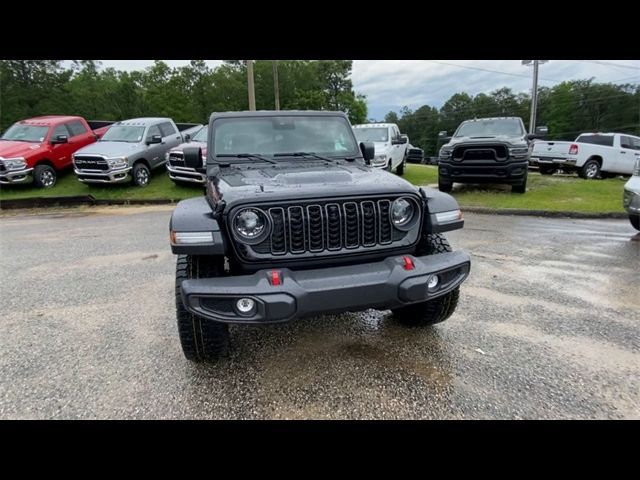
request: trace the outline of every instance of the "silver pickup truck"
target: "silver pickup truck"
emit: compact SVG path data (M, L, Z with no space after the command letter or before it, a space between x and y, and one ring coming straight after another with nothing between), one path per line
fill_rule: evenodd
M201 128L200 124L176 124L169 118L136 118L114 123L100 140L77 151L73 156L74 171L80 181L86 183L121 183L131 181L134 185L143 187L149 184L152 170L165 164L165 156L166 152L184 142L186 136Z

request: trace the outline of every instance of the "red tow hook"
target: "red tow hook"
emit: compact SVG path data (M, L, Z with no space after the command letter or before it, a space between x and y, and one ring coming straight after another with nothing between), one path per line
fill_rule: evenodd
M404 256L403 258L404 262L403 268L406 270L413 270L415 267L412 259L408 256Z
M270 282L272 286L278 286L282 283L279 271L273 269L270 273Z

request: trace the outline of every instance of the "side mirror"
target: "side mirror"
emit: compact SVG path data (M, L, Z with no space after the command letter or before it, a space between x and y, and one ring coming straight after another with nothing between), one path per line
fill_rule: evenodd
M438 137L442 139L445 139L447 136L447 131L441 131L438 133Z
M532 140L540 138L540 136L536 134L527 134L525 138L529 141Z
M399 145L406 144L408 141L408 136L404 135L400 135L400 136L393 140L392 141L392 145Z
M535 132L538 136L543 137L547 135L548 133L548 127L546 126L538 126L537 128L536 126Z
M185 167L189 168L198 169L202 169L202 152L200 147L186 147L183 151L183 156Z
M185 134L184 137L185 142L190 142L191 140L191 135L189 134Z
M68 136L66 135L57 135L56 137L52 138L50 143L53 144L63 144L68 142Z
M162 142L162 138L161 135L154 135L152 136L147 138L146 144L158 144Z
M375 155L375 147L374 143L370 142L361 142L360 145L360 149L364 158L366 164L369 166Z

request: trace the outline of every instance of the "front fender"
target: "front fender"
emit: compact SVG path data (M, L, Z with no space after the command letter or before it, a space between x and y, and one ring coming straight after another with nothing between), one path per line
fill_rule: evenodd
M213 212L205 197L198 197L180 201L177 205L170 219L171 245L172 253L177 254L216 255L225 255L227 251L225 236L218 221L213 216ZM212 232L212 242L204 243L182 245L173 243L173 232Z
M464 228L464 220L461 213L457 214L456 212L460 212L460 208L458 203L454 197L450 195L431 188L427 189L420 188L420 192L423 198L425 206L425 213L423 231L430 233L440 233Z

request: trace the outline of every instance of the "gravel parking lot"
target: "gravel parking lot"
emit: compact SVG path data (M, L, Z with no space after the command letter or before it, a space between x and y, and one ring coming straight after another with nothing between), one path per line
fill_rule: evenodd
M135 207L3 213L0 217L0 306L0 418L588 418L640 418L640 240L626 220L575 220L466 214L466 229L448 235L453 247L466 249L472 256L471 278L463 285L459 309L450 320L430 329L410 329L396 324L388 312L368 312L314 318L287 324L261 327L232 327L233 353L218 364L192 364L182 356L175 323L173 290L175 259L168 246L168 225L172 207Z

